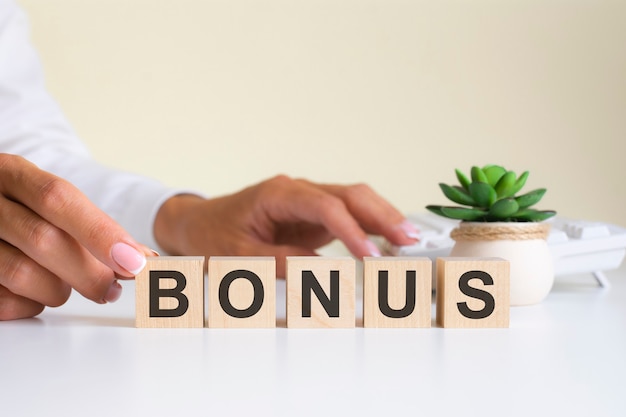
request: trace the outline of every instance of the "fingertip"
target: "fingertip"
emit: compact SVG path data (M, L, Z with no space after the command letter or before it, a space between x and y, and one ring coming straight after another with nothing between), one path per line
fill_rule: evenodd
M398 224L397 224L391 228L388 234L383 237L387 238L391 243L398 245L411 245L416 243L420 241L420 232L409 220L405 220Z
M108 303L112 303L116 301L121 297L122 291L122 287L116 279L111 285L108 290L104 298L104 301Z
M114 244L111 250L111 257L119 266L134 276L143 270L147 262L146 255L128 244L123 242L119 242Z
M381 257L382 255L380 250L376 244L371 240L366 237L362 239L349 242L343 242L352 255L360 259L367 257Z
M382 257L381 253L379 249L375 243L368 239L368 240L365 241L365 245L367 249L368 253L368 256L375 257Z
M415 226L414 224L409 221L410 220L405 219L404 221L400 223L397 227L404 233L406 237L411 238L409 239L419 240L420 235L419 231Z

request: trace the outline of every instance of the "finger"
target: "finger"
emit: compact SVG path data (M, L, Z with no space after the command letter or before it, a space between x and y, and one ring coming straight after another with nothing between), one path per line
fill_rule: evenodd
M116 276L113 270L99 261L86 249L71 236L20 204L0 198L0 218L11 219L10 223L4 224L0 231L0 239L19 249L23 254L64 281L84 296L99 303L113 301L119 289L115 284Z
M71 287L55 275L32 260L16 248L0 240L0 285L4 287L12 293L32 300L40 304L48 306L56 307L65 303L71 294Z
M282 225L276 225L274 235L274 243L279 244L296 245L310 249L317 249L333 241L336 238L328 232L325 227L307 222L300 222L298 223L290 223Z
M373 242L369 239L368 235L348 210L344 203L340 199L324 197L312 204L311 208L318 213L320 222L335 236L344 243L347 249L354 255L360 258L367 256L381 256L380 251Z
M392 244L405 245L412 244L417 241L419 232L412 223L408 221L402 213L366 184L360 184L348 186L309 183L312 187L317 187L341 199L351 213L367 233L380 235L386 237Z
M368 238L366 233L360 226L341 199L319 188L311 186L305 182L296 182L281 176L269 181L266 188L268 193L260 202L269 217L276 223L306 221L313 224L323 225L331 234L342 241L351 253L358 257L369 256L377 256L381 255L376 247Z
M7 289L0 285L0 321L7 320L12 320L33 317L41 313L44 310L45 306L30 299L14 294Z
M91 203L88 198L69 182L44 171L22 158L4 155L0 161L0 192L27 207L49 222L70 235L98 259L121 276L131 277L137 274L145 265L145 257L140 247L121 226Z

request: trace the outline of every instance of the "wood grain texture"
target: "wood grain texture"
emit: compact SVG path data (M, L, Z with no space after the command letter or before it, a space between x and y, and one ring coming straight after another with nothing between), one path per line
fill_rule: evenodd
M364 327L416 328L421 327L431 327L432 283L432 262L429 258L406 257L364 257L363 292L363 313ZM407 291L408 287L412 291Z
M287 328L348 328L355 327L355 297L356 265L354 259L346 257L287 257L287 295ZM319 282L318 292L322 290L323 294L318 294L309 286L313 282L314 287ZM307 305L310 306L310 317L306 314ZM306 302L310 297L310 303Z
M456 258L450 257L437 259L437 287L436 294L437 304L436 309L437 313L436 322L440 327L462 327L469 328L492 327L509 327L510 307L510 293L509 262L500 258Z
M276 262L274 257L211 257L208 262L208 326L212 328L271 328L276 326Z
M136 321L136 327L147 328L167 328L188 327L193 328L204 327L204 257L177 257L148 257L146 267L135 277ZM181 307L185 302L187 306L183 314L172 317L155 316L154 311L158 310L162 314L170 314ZM181 291L175 291L178 285Z

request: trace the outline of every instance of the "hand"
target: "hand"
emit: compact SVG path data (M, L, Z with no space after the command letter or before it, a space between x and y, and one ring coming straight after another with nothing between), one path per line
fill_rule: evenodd
M117 278L132 278L145 264L145 256L150 253L148 249L138 244L116 223L92 204L80 191L67 182L38 168L19 156L0 154L0 320L32 317L40 313L46 306L59 306L67 301L72 288L91 300L102 304L116 300L122 293Z
M293 180L284 176L279 176L228 196L207 200L193 195L181 195L171 198L161 208L155 221L155 237L162 248L173 255L236 256L275 256L277 260L277 276L285 277L285 256L315 256L315 250L336 238L340 239L356 257L380 255L377 248L368 238L367 234L377 234L385 237L394 244L405 245L415 243L417 232L396 209L366 185L345 186L316 184L305 180Z

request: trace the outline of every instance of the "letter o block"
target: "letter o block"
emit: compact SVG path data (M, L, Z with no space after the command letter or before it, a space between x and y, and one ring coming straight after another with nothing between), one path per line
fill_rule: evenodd
M470 328L509 327L510 293L509 262L500 258L459 258L449 257L437 259L436 311L437 315L436 320L438 325L442 327L453 327Z
M409 257L365 257L364 261L363 288L363 327L408 328L416 328L431 327L432 281L432 262L429 258Z
M179 327L198 328L204 327L204 257L180 257L148 257L146 267L135 277L136 319L136 327L143 328L175 328Z
M276 326L276 263L274 257L210 257L208 263L208 274L209 278L208 291L208 326L212 328L271 328Z

